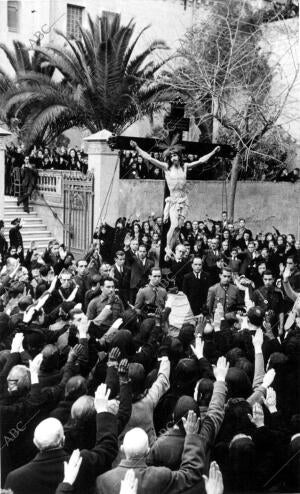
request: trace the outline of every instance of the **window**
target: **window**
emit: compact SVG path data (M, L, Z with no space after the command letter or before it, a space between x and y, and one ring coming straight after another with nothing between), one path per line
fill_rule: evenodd
M106 17L107 18L109 22L113 22L118 14L116 12L108 11L102 11L102 17Z
M8 30L13 32L17 32L18 31L19 11L19 2L17 1L8 1L7 4L7 16Z
M67 36L71 36L76 38L80 38L81 34L80 33L80 28L82 25L82 19L83 7L68 4L67 7Z

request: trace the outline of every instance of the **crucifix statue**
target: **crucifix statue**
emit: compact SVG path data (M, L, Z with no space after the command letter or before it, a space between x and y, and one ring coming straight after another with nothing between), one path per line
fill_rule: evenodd
M130 140L130 144L137 152L141 156L155 166L163 170L168 187L170 192L170 196L166 198L164 210L164 222L170 221L170 227L167 233L166 252L167 255L171 253L174 246L174 238L176 229L182 227L186 218L189 206L187 194L187 171L197 166L205 163L212 157L220 151L220 146L216 147L209 153L192 162L182 162L179 153L175 151L171 152L166 162L161 161L154 158L148 153L140 148L134 140Z
M215 146L211 143L183 141L180 142L180 148L184 150L185 154L201 155L199 159L190 163L182 163L181 156L177 149L171 148L166 162L157 160L151 156L150 152L161 152L161 144L160 140L153 138L132 138L128 136L113 136L107 141L112 149L128 150L133 146L139 154L155 166L158 167L164 171L166 185L169 189L169 195L166 197L166 186L165 189L164 222L170 220L170 227L166 235L166 254L171 254L176 238L177 230L182 226L187 215L188 210L187 171L204 163L218 153L219 157L231 159L234 155L236 151L229 145L223 144Z

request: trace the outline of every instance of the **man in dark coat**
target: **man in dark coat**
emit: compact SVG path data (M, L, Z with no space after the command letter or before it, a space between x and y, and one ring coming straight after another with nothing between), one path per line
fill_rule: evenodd
M120 250L115 253L115 262L112 268L110 275L114 280L116 289L118 290L118 294L126 308L129 298L130 276L130 270L125 264L125 252Z
M24 260L23 241L22 235L20 231L22 227L22 225L21 218L16 218L10 223L14 226L9 230L9 233L10 247L15 247L18 252L18 248L21 248L20 258L22 262Z
M264 311L268 313L270 317L270 321L273 328L273 332L277 332L277 324L278 326L278 334L281 335L283 334L284 321L284 313L283 296L280 290L274 286L274 278L272 272L268 270L266 270L263 275L263 283L264 285L255 290L252 296L252 300L256 306L261 307Z
M133 469L137 479L139 492L146 494L158 493L162 494L183 492L200 482L204 467L205 456L204 445L203 447L201 436L197 434L198 430L198 423L196 413L189 411L187 419L184 425L186 433L180 467L176 472L164 467L147 466L146 461L146 456L149 450L148 441L148 437L144 430L140 428L133 428L125 435L122 448L125 454L126 459L121 461L120 465L97 478L97 494L119 494L121 483L128 469Z
M145 245L140 245L138 249L137 259L132 262L131 266L130 289L130 301L133 305L135 303L136 297L138 290L147 284L149 276L151 269L154 265L153 261L147 258L147 251Z
M187 296L192 310L194 315L197 315L203 312L203 309L206 304L207 295L210 282L208 274L202 270L203 263L201 258L195 257L192 263L192 272L184 275L183 281L183 291Z
M63 449L64 441L64 433L62 424L56 419L50 418L41 422L36 428L34 434L34 442L39 452L32 461L10 473L6 479L5 488L10 489L16 494L54 494L59 483L63 481L64 475L64 461L68 462L69 456ZM97 414L97 431L96 446L90 451L83 449L80 453L82 460L79 473L74 485L74 493L90 492L93 487L96 477L111 468L112 461L116 457L118 449L117 428L116 416L109 412L109 404L106 394L106 385L101 384L95 395L95 407Z
M86 260L84 259L79 259L76 263L76 271L77 271L76 275L74 279L75 283L79 286L78 291L76 297L76 301L81 303L84 304L85 296L86 292L91 288L91 278L89 274L87 269L88 265Z
M219 242L217 238L213 238L211 241L211 247L210 249L206 251L204 261L205 270L209 273L211 273L216 266L218 260L220 256Z
M183 283L184 276L191 271L191 266L190 261L185 261L184 256L186 251L186 247L182 244L178 244L175 250L175 254L174 258L166 262L167 267L169 267L171 272L168 276L170 280L174 280L177 287L179 291L182 291Z
M22 167L21 171L22 183L22 196L19 197L17 205L20 205L23 201L24 211L29 213L29 198L35 188L37 183L38 175L37 171L33 165L29 162L29 157L25 157L25 163Z

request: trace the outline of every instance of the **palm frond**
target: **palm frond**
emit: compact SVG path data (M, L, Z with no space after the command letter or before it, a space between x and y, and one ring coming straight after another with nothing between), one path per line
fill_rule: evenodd
M14 46L14 51L0 45L5 52L16 74L15 82L0 72L0 88L5 94L3 113L8 121L18 117L22 130L22 134L27 142L47 140L73 125L84 126L94 132L103 128L119 132L143 116L163 107L165 101L170 97L165 83L161 81L160 73L166 61L156 61L153 57L158 50L166 50L167 46L163 40L156 40L150 43L147 48L137 54L137 44L149 26L135 34L135 24L133 19L123 26L119 14L92 18L88 15L88 27L80 27L81 39L72 39L56 30L64 45L35 46L32 54L18 41ZM55 72L61 74L60 78L54 77Z

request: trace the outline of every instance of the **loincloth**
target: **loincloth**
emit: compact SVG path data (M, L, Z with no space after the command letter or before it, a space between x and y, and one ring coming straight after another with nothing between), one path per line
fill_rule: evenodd
M164 215L164 221L165 221L169 218L171 214L175 216L176 216L178 220L180 217L185 218L188 210L189 205L187 196L186 196L179 198L175 199L171 197L166 198L165 202Z

